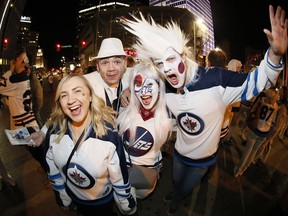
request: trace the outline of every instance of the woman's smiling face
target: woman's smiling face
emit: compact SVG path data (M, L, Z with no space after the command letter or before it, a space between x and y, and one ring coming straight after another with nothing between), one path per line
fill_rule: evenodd
M89 89L85 86L85 84L82 79L76 76L74 77L73 77L65 83L63 85L61 90L60 91L59 101L62 109L65 114L72 120L72 123L84 123L84 122L89 114L90 105L91 97Z

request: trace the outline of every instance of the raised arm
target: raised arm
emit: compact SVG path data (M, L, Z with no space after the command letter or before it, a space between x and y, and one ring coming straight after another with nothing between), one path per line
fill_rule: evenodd
M270 45L269 58L271 62L275 65L279 65L281 59L284 54L286 53L288 45L287 31L288 21L285 16L285 11L279 6L278 6L275 14L274 9L272 5L270 5L269 8L269 14L271 26L271 31L267 30L269 29L264 29L264 33L267 35L268 41Z

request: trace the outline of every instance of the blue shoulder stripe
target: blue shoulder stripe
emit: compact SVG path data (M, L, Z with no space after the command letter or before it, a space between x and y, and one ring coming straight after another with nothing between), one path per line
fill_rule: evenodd
M246 97L248 90L248 85L250 82L251 77L251 73L249 73L247 77L247 80L245 88L241 97L241 101L247 101L247 97ZM259 92L257 88L257 84L256 86L258 79L258 68L256 68L254 72L254 82L253 95L255 96L259 94Z

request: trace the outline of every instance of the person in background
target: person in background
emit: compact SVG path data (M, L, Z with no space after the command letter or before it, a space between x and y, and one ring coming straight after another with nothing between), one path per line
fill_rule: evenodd
M279 98L278 105L277 117L275 122L268 135L265 141L261 147L258 151L256 155L256 159L261 159L263 163L264 163L269 155L271 149L275 139L279 134L283 128L287 123L288 118L287 111L288 106L287 97L288 97L287 86L281 86L279 90L278 91Z
M50 87L50 90L53 94L54 91L53 86L54 80L54 76L52 71L48 74L47 79L48 83Z
M242 66L242 64L240 60L235 59L231 59L228 64L227 66L228 70L231 70L237 72L241 72Z
M288 169L287 156L288 152L287 145L280 143L280 149L278 145L277 151L270 151L273 147L275 140L277 143L277 137L282 129L283 125L287 124L288 112L287 114L288 106L288 100L287 102L288 97L287 86L279 86L279 94L280 98L279 103L279 107L275 124L269 134L267 138L262 146L263 146L259 153L260 158L265 165L267 171L265 176L261 179L265 190L269 192L276 193L279 198L287 191L288 181ZM277 158L277 160L274 159Z
M153 65L142 63L140 63L133 68L133 74L130 82L131 96L129 106L121 111L117 120L119 131L122 137L125 147L126 159L128 167L133 167L134 164L146 167L148 171L160 174L163 165L162 158L161 148L167 140L169 133L172 129L172 123L169 118L165 101L165 84L163 79L162 79ZM158 178L156 178L152 185L146 183L147 181L145 177L133 175L129 174L130 178L131 184L136 190L137 199L143 199L153 192L157 183ZM147 185L147 188L141 187L137 187L137 185ZM145 146L141 144L145 142ZM151 174L152 177L156 176Z
M150 62L155 65L167 81L166 86L166 100L167 106L176 118L177 122L177 135L173 155L173 190L165 196L165 200L170 202L167 214L174 215L179 207L184 198L188 196L206 173L209 167L216 163L218 146L225 111L229 104L242 100L248 100L261 92L264 88L268 88L275 84L280 72L283 68L281 59L287 50L287 30L288 22L285 17L285 11L278 6L275 15L273 6L269 6L269 12L272 31L265 29L270 47L267 51L264 58L257 69L247 74L237 73L220 68L214 67L206 69L199 67L197 63L191 59L192 53L187 44L189 39L175 22L169 22L162 26L154 21L152 17L147 21L140 12L140 19L133 15L133 21L121 17L121 21L125 29L136 36L136 43L133 47L142 61ZM123 105L128 104L127 97L123 95Z
M32 101L33 106L32 108L37 122L40 128L42 128L43 124L40 113L42 109L43 105L43 89L41 84L40 81L35 73L34 73L29 65L28 64L25 68L29 78L31 87Z
M231 106L231 114L229 118L230 119L229 123L229 127L233 124L237 129L239 124L240 118L240 110L241 102L239 101L234 103ZM229 70L241 73L239 72L241 72L242 65L241 61L236 59L231 59L233 60L230 60L227 66L228 70Z
M84 72L81 66L76 66L72 72L73 73L80 75L83 75L84 73Z
M221 49L217 48L216 49L210 50L207 56L205 61L206 63L206 67L215 67L226 68L227 61L227 57L225 52Z
M280 112L285 114L285 107L286 109L286 116L283 116L283 124L279 123L280 126L281 124L280 132L279 130L278 136L281 141L283 141L285 135L286 135L288 124L288 93L287 86L281 85L283 86L279 86L278 88L280 99L279 101L281 110Z
M29 61L26 52L22 52L17 55L15 59L10 61L10 70L5 73L0 78L0 94L4 95L8 97L8 102L10 114L10 129L13 130L20 128L25 127L27 128L30 134L37 131L40 129L33 111L32 97L31 92L30 81L27 73L25 67L29 66ZM40 146L41 147L36 147L25 145L26 149L30 152L34 159L38 161L43 169L46 170L45 161L44 149Z
M231 144L233 143L231 135L231 133L229 133L232 123L233 120L235 116L235 113L239 113L240 106L241 102L239 101L238 101L231 104L229 105L226 110L224 115L224 119L221 131L221 138L222 144ZM242 65L242 64L239 60L233 59L231 60L230 60L227 66L227 68L228 70L240 73Z
M250 112L252 113L255 112L256 117L257 121L254 129L250 127L247 135L247 141L245 149L241 157L239 164L235 166L234 171L234 176L237 177L242 175L245 171L252 163L256 163L259 157L258 152L264 144L267 137L271 130L273 122L275 122L277 114L278 108L277 99L278 95L274 88L270 88L265 91L256 98Z
M55 106L47 124L48 130L45 140L46 160L48 167L47 173L52 185L58 205L65 209L71 209L75 204L78 213L83 216L104 214L105 215L117 215L113 210L113 205L115 201L122 214L129 215L135 213L137 209L135 194L132 193L132 189L129 180L123 145L116 129L115 115L115 111L109 107L105 106L104 101L94 94L92 87L87 80L82 75L74 74L70 74L62 79L57 88L55 98Z

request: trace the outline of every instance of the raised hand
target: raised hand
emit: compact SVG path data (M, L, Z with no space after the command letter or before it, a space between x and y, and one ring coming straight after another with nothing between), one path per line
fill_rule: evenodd
M286 53L288 45L287 31L288 21L285 17L285 12L279 5L277 8L276 13L274 13L274 9L272 5L270 5L269 8L269 14L271 26L271 31L267 30L269 29L264 29L264 32L267 36L269 44L271 49L269 53L269 58L272 62L273 64L278 65L282 56Z

